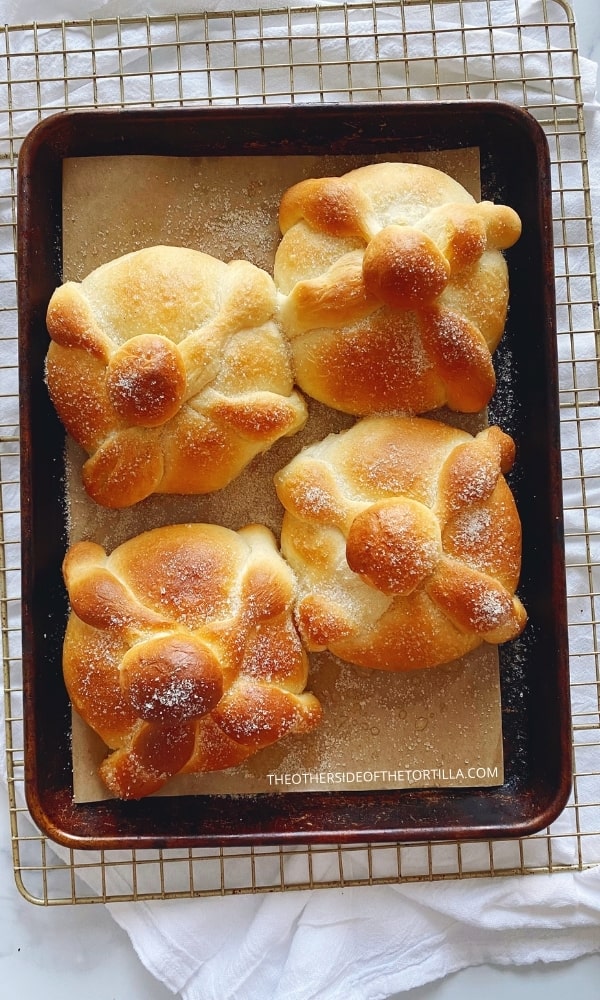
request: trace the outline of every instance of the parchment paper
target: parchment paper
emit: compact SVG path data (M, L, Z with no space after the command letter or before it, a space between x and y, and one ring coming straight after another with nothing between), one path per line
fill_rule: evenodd
M258 792L500 785L503 781L501 714L497 648L485 645L462 660L433 669L404 674L367 670L341 663L329 654L311 655L309 687L322 701L325 721L317 731L304 737L289 737L234 769L206 775L181 776L172 780L162 794L253 794ZM479 158L477 149L376 157L252 157L251 161L238 157L189 158L132 156L66 159L63 176L63 250L65 279L80 280L97 266L131 250L162 243L189 246L227 260L241 256L271 272L279 235L276 212L285 188L305 177L342 173L372 159L403 159L435 165L455 177L478 199L479 195ZM354 419L309 400L310 419L301 433L279 442L265 455L257 457L239 478L226 489L205 497L151 497L128 510L107 510L92 503L81 486L81 466L85 457L76 444L68 441L66 499L70 541L90 538L109 549L143 530L168 523L209 520L236 529L252 521L262 522L279 535L282 512L272 484L273 474L306 444L351 425ZM107 749L75 713L72 738L75 801L95 801L108 796L95 771ZM485 424L485 413L460 421L472 433ZM457 423L456 415L440 413L440 418Z

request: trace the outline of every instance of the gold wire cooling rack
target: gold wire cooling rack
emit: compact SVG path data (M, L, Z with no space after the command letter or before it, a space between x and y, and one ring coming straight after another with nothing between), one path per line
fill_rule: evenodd
M0 571L8 807L15 875L20 892L33 903L52 904L199 896L501 875L582 870L600 863L600 685L599 642L600 568L599 325L591 198L586 147L585 111L574 21L570 8L558 0L458 0L408 0L337 5L10 26L0 30L0 278L1 520ZM17 384L16 243L16 168L21 139L41 117L70 108L384 100L451 100L474 98L507 100L525 107L541 122L551 145L563 456L573 720L574 786L568 806L552 827L532 837L515 841L225 849L88 852L57 848L35 829L24 803L19 604L19 442Z

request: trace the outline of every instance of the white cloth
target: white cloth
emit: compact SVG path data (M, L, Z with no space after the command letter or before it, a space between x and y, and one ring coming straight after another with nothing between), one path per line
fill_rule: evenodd
M167 986L187 1000L374 1000L430 982L466 966L484 963L513 964L570 959L600 949L600 866L575 872L576 846L572 820L565 812L553 829L562 835L553 846L553 863L574 866L563 874L482 878L207 898L110 904L110 913L127 932L144 965ZM540 24L539 37L521 63L518 39L511 27L515 4L499 2L468 6L469 17L492 8L497 26L494 39L497 76L519 79L525 64L528 78L539 81L529 92L534 102L548 103L550 93L542 1L524 0L519 5L523 21ZM0 0L0 21L11 24L140 13L136 2L125 0ZM600 198L600 107L594 101L596 65L581 59L592 191ZM552 103L570 100L559 71L564 64L566 79L573 74L570 52L555 52ZM470 79L479 86L477 97L493 97L489 59L482 57L478 76L476 58L470 60ZM427 61L416 63L411 82L414 97L429 96ZM44 91L47 108L62 106L62 56L57 52L56 85ZM144 14L184 12L191 3L161 0L145 3ZM463 60L444 59L442 70L446 84L463 80ZM107 867L105 890L115 895L127 888L117 865ZM496 867L509 869L514 844L498 844L495 849ZM455 27L453 6L440 5L435 27ZM359 852L349 857L347 877L364 877L364 858ZM548 862L544 839L530 839L530 859L539 852L541 866ZM15 112L19 133L34 124L34 112ZM302 855L291 856L286 882L293 883L295 861L302 880ZM438 56L452 54L452 39L441 32ZM131 80L130 99L143 98L144 82ZM442 848L439 872L455 870L455 856L445 860ZM483 854L483 870L488 845L470 845L475 870L478 851ZM385 15L381 15L380 59L386 54ZM212 0L207 9L231 10L231 0ZM3 398L6 422L14 422L13 400ZM424 3L425 31L431 31L430 6ZM477 32L465 32L466 44L479 45ZM523 91L515 81L513 99L520 104ZM331 879L335 880L336 853L330 852ZM144 870L140 865L137 889L144 892ZM135 50L123 54L125 68L135 57ZM90 83L82 66L81 93ZM417 57L419 41L417 34L411 40ZM503 99L511 99L510 85L505 85ZM20 63L12 60L13 82ZM77 60L70 63L72 76L77 74ZM87 879L97 889L92 868ZM591 830L600 829L596 815ZM450 50L441 52L445 37ZM262 2L263 9L280 4ZM568 198L568 178L562 180ZM43 31L37 41L44 48ZM114 97L119 100L117 80Z
M467 966L489 963L504 965L566 960L600 949L600 870L592 869L572 876L517 877L493 880L306 891L299 893L206 900L198 905L180 902L110 906L114 917L129 934L147 969L188 1000L378 1000L440 978Z

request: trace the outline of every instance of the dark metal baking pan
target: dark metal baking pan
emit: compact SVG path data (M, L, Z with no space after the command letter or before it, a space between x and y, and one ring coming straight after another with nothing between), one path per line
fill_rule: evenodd
M33 819L50 838L73 847L105 848L329 842L401 841L515 837L539 831L553 821L567 802L571 784L571 746L553 263L550 163L544 132L534 119L519 108L496 102L220 107L195 109L74 111L56 115L40 123L24 141L19 160L18 195L19 339L20 350L23 646L26 796ZM50 403L44 381L44 361L48 345L45 316L49 298L62 279L61 209L63 160L68 157L138 154L173 156L372 155L477 146L480 150L482 195L512 206L522 218L523 236L508 253L512 302L505 336L496 356L498 385L489 416L515 438L518 458L511 480L523 525L523 567L519 593L530 615L524 635L500 648L505 781L501 787L341 792L282 792L230 797L204 795L154 798L131 803L112 800L83 805L73 803L70 706L62 679L61 652L68 607L60 569L67 542L64 499L64 432Z

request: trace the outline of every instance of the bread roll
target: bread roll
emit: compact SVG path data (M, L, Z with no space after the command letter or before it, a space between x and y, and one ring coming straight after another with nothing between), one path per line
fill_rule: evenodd
M285 333L291 342L297 383L307 394L338 410L359 415L378 413L423 413L446 405L459 412L476 412L486 406L496 386L491 357L503 334L508 306L508 272L502 251L514 244L520 234L520 219L511 208L486 201L478 204L462 186L440 170L418 164L392 162L367 165L342 176L305 180L288 189L281 200L279 216L282 238L275 257L274 278L282 299L280 316Z
M271 276L242 259L226 263L196 250L157 245L125 255L92 271L81 283L67 282L54 292L47 311L47 324L52 341L47 357L47 379L50 396L67 431L90 455L83 468L84 487L95 502L113 508L129 507L152 493L202 494L220 489L234 479L252 458L283 436L296 432L306 420L305 401L294 391L288 348L274 320L277 297Z
M111 794L122 799L137 799L159 790L174 774L229 769L288 734L303 734L319 724L322 707L306 689L308 662L291 618L295 584L292 572L279 555L271 532L255 524L236 532L213 524L181 524L152 529L118 546L109 556L95 542L81 541L70 548L64 562L64 576L71 605L63 651L64 679L74 708L111 749L99 771Z
M456 659L485 642L499 644L518 635L526 623L526 613L515 593L520 571L521 529L515 502L503 474L511 468L514 458L514 441L495 426L473 436L440 422L420 417L372 417L306 448L276 475L276 491L285 508L281 541L282 553L298 576L299 594L295 619L308 650L329 650L342 659L364 667L395 671L428 668Z

